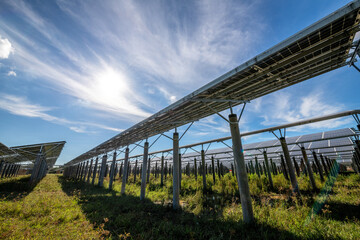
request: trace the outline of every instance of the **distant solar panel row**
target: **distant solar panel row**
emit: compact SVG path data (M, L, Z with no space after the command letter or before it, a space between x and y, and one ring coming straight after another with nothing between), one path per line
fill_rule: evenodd
M66 141L62 141L60 142L42 143L38 144L19 146L12 147L8 148L5 144L0 143L0 160L3 160L9 163L31 162L34 163L38 154L42 152L48 165L50 168L54 165L62 150Z

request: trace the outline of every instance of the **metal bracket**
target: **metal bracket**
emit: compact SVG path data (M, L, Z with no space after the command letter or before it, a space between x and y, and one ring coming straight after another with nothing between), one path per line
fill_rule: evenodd
M156 139L149 147L149 149L155 144L162 135L160 134Z
M228 120L222 115L217 111L204 102L201 102L212 111L213 111L213 113L217 114L219 116L229 123L230 123L229 120Z
M223 141L219 141L222 143L226 146L230 148L230 149L234 149L231 147Z
M360 124L360 119L358 115L359 114L354 114L352 115L355 120L357 124Z
M189 148L196 152L200 154L202 154L200 152L191 147Z
M193 124L194 122L195 121L191 122L191 123L181 136L179 139L179 142L185 134L190 128Z
M286 128L283 128L284 131L282 135L282 133L281 129L278 129L280 137L277 136L274 131L270 131L272 134L273 132L273 134L280 142L280 138L282 137L285 138L286 134Z
M171 140L172 140L174 139L162 133L159 135L162 135L170 139Z

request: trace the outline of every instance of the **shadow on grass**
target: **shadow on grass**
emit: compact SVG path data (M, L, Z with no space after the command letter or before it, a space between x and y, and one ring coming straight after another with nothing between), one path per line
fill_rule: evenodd
M17 199L21 199L25 197L33 190L36 185L36 184L29 184L30 176L25 176L23 177L18 177L3 179L1 179L0 184L0 199L11 200Z
M79 203L88 220L96 226L101 226L111 234L112 239L118 239L128 237L135 239L299 239L299 237L289 232L283 230L277 229L265 224L256 223L249 225L239 222L215 218L206 214L198 216L181 210L177 211L173 210L170 206L166 206L159 204L155 204L147 199L141 203L138 197L127 195L120 196L117 192L102 188L97 187L81 182L74 181L59 177L59 182L61 183L63 191L70 196L78 195L79 199ZM313 236L312 238L319 238L319 236Z
M352 220L357 219L359 222L360 218L360 210L359 212L360 207L359 205L347 204L333 201L330 201L325 204L329 206L327 208L330 212L331 213L325 215L327 218L336 220L341 221Z

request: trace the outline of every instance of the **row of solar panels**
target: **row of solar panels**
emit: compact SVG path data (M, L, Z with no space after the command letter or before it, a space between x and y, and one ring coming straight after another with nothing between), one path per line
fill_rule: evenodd
M359 135L359 133L353 129L349 128L335 130L286 138L288 145L289 152L291 157L303 157L300 148L303 145L310 160L312 157L312 152L326 156L333 158L340 158L343 160L350 160L354 150L354 143L353 141L354 137ZM270 141L266 141L247 144L243 145L245 160L247 161L254 160L255 156L261 161L263 160L263 151L267 151L268 158L271 158L275 161L279 160L283 150L282 149L278 140L272 140ZM233 152L231 148L227 147L224 148L210 149L205 152L206 160L209 161L213 157L222 161L233 160ZM160 161L163 154L166 161L172 162L172 156L168 150L158 151L155 153L149 153L152 164ZM192 163L194 158L200 160L200 153L196 151L182 154L182 163L185 164L188 162ZM133 164L137 159L140 164L142 161L142 154L139 155L131 156L130 160ZM125 159L119 159L116 161L121 161Z
M47 163L50 168L54 165L60 154L66 142L64 140L59 142L53 142L36 144L19 146L11 147L10 148L0 142L0 161L2 160L9 163L23 163L25 164L34 163L39 153L41 152L45 158Z

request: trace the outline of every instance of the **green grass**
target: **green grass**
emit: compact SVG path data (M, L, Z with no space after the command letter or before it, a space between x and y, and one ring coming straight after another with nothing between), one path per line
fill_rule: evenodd
M58 176L54 175L47 175L44 179L39 182L35 187L28 184L30 177L19 177L1 180L0 185L0 239L86 239L99 238L103 230L99 228L95 230L91 223L87 220L78 203L78 199L74 196L68 196L62 191L61 186L58 181ZM12 192L8 191L12 188Z
M159 179L152 176L146 190L146 201L139 201L140 185L140 178L134 184L132 175L127 185L125 195L120 195L121 184L119 179L115 180L112 191L107 189L108 179L104 181L105 189L54 175L48 175L32 190L26 188L17 193L4 190L4 179L0 183L1 209L0 230L0 238L9 239L33 238L92 239L102 238L119 239L360 239L360 176L355 174L338 176L331 192L319 213L306 222L320 192L312 193L309 181L304 175L298 178L301 195L300 199L292 196L289 182L281 175L273 176L274 189L270 189L267 179L263 176L259 179L256 174L249 175L249 183L253 201L255 223L249 225L242 223L242 215L236 179L228 173L214 184L211 175L207 175L207 193L203 194L201 176L197 180L182 174L181 197L182 210L174 211L171 204L172 198L172 179L168 178L161 188ZM316 175L316 185L320 188L325 186ZM14 181L21 185L21 177Z

